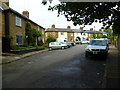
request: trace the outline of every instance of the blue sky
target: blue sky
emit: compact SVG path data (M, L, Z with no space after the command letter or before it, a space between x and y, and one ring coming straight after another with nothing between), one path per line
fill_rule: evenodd
M42 0L9 0L9 4L11 8L19 12L20 13L21 13L26 10L29 11L29 18L32 20L45 28L50 28L52 24L55 24L56 28L66 28L67 26L71 26L72 29L79 29L80 27L79 25L75 26L71 23L73 22L68 22L66 18L62 15L62 16L57 17L57 11L48 11L48 8L50 4L49 2L47 5L40 4L42 3ZM89 30L90 28L94 28L94 26L96 30L99 30L101 28L102 24L96 23L92 24L94 25L85 25L87 26L83 29ZM55 5L59 3L59 0L53 0L52 4L50 5Z

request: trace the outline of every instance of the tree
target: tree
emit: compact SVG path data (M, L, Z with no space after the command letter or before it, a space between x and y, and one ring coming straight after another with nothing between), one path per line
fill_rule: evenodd
M69 21L73 21L73 24L76 25L90 25L94 22L98 22L103 23L103 26L107 28L111 26L113 27L113 32L115 33L119 33L120 35L120 28L119 30L120 26L119 24L120 20L120 2L61 2L61 3L51 7L52 6L49 6L49 10L53 10L51 11L57 10L58 12L58 16L60 15L64 15L67 19Z
M53 37L52 36L48 36L46 43L47 41L47 43L54 42L57 40Z
M26 32L26 38L28 45L33 45L34 47L37 43L36 42L38 38L38 37L42 36L41 32L38 32L36 29L32 28L30 23L27 23L26 26L26 30L25 28Z
M107 38L113 40L114 39L113 34L113 30L109 28L107 29L103 29L103 31L108 33L107 36Z

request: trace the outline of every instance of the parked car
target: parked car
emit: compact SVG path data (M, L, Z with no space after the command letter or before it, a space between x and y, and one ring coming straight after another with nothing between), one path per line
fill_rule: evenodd
M88 57L89 56L101 54L105 56L106 57L107 57L108 51L108 46L106 40L102 39L93 39L85 49L85 56Z
M81 43L84 44L89 44L91 42L87 40L82 40Z
M68 47L67 44L66 44L62 42L50 42L49 45L49 50L56 49L64 49Z
M68 41L67 43L69 43L73 46L77 45L76 44L76 43L72 41Z
M67 45L68 49L69 48L73 45L72 44L68 42L61 42L64 43Z

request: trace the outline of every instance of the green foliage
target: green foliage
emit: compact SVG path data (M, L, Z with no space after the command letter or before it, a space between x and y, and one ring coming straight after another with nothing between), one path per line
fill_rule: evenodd
M6 38L10 40L10 42L13 38L14 37L10 35L6 35Z
M46 43L47 41L47 43L54 42L57 40L51 36L50 35L47 39Z
M35 45L36 41L35 40L36 38L42 36L42 33L37 31L36 29L32 28L30 23L27 23L26 26L26 40L29 46L30 45Z
M12 48L10 49L15 50L23 50L32 48L36 48L32 46L19 46L15 45L10 47Z
M107 38L107 36L105 35L103 35L102 38Z
M93 34L93 38L96 38L96 34Z
M40 41L38 41L38 46L43 46L43 44L44 44L42 40L40 38Z
M44 50L45 48L44 44L43 46L37 46L36 49L40 50Z
M107 36L107 38L113 40L114 38L113 30L109 28L108 29L104 29L103 31L108 33Z
M94 22L98 22L103 23L103 26L109 28L107 27L113 26L113 33L119 33L120 35L120 24L119 26L120 18L120 2L61 2L61 3L51 7L50 5L48 9L49 10L53 10L51 11L57 10L58 12L58 16L60 15L64 15L67 19L68 21L72 21L74 25L90 25ZM109 17L110 15L111 17L111 18Z

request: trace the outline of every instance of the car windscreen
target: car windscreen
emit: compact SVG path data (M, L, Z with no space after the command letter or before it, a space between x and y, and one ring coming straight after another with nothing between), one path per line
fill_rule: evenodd
M95 45L102 46L106 46L107 44L108 43L104 40L93 40L88 44L91 45Z

